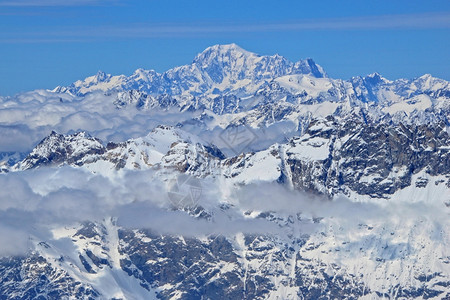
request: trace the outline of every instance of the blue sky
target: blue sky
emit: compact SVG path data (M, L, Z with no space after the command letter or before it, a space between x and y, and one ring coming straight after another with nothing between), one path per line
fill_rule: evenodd
M354 76L378 72L389 79L417 77L425 73L450 80L450 1L383 0L377 1L264 1L208 1L140 0L136 1L108 0L0 0L0 95L10 95L22 91L66 85L102 70L108 73L129 75L138 68L154 69L161 72L175 66L190 63L196 54L214 44L236 43L247 50L261 54L280 54L293 61L311 56L318 64L322 65L331 77L347 79Z

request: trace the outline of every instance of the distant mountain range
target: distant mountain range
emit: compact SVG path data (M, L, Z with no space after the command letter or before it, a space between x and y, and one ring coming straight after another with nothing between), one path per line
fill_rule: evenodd
M78 81L67 87L57 87L54 92L69 92L76 95L83 95L89 92L100 90L105 92L127 90L139 90L151 94L188 95L196 96L207 94L220 94L231 93L239 95L248 95L254 93L256 88L263 83L284 75L302 74L311 75L318 78L326 77L325 71L311 59L304 60L294 63L279 55L269 56L261 56L247 51L234 44L228 45L216 45L208 48L197 56L191 64L171 69L161 74L151 70L138 69L129 77L122 75L114 76L100 72L93 76Z
M115 105L120 108L131 104L140 110L175 107L181 111L192 110L207 110L219 115L253 111L249 115L260 114L254 117L259 121L269 121L266 113L269 108L278 119L295 119L310 112L314 116L340 115L352 113L377 121L388 118L390 121L408 123L414 122L425 123L443 119L448 124L450 91L450 83L427 74L412 80L402 79L391 81L376 73L363 77L354 77L349 80L332 79L328 77L325 71L310 58L294 63L279 55L261 56L247 51L234 44L210 46L195 58L192 64L174 68L161 74L151 70L137 69L129 78L123 75L115 76L101 72L65 87L60 86L54 89L53 93L66 93L78 97L82 97L89 93L101 92L116 98ZM252 126L259 125L252 122Z

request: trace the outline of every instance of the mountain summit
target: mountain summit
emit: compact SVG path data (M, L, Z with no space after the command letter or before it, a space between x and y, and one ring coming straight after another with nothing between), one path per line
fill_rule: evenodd
M57 87L54 92L69 92L76 95L83 95L90 92L138 89L150 94L189 95L194 96L207 93L216 94L227 94L232 92L241 96L251 95L265 82L280 76L292 74L301 74L310 75L318 78L327 77L325 71L311 59L301 60L295 63L279 55L263 56L247 51L235 44L217 45L209 47L195 57L191 64L173 68L161 74L151 70L138 69L129 77L122 75L117 76L101 73L76 82L67 87Z

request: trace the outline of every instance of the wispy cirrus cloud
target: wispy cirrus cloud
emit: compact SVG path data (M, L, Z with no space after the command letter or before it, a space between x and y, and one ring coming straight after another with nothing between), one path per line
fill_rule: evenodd
M209 23L202 22L181 24L177 23L129 23L110 26L74 27L61 28L57 30L47 28L32 32L16 33L12 36L0 35L0 41L7 43L69 42L74 42L104 39L166 38L216 36L222 34L231 34L277 32L336 31L361 30L386 30L425 29L450 29L450 12L440 12L432 13L354 17L317 19L309 19L278 23ZM105 1L95 0L85 0L78 3L105 3ZM54 1L48 0L41 3L53 3ZM73 5L77 1L68 1Z
M97 5L101 5L106 4L117 3L117 0L63 0L65 1L57 0L36 0L32 1L28 0L16 0L14 1L0 1L0 7L39 7L62 6L74 6Z
M434 13L399 15L388 15L361 17L314 19L301 20L282 23L255 23L251 24L241 23L210 24L206 23L192 24L131 24L126 26L100 27L89 31L90 36L101 37L124 38L143 38L189 36L202 36L222 34L277 32L326 31L363 30L383 30L406 29L435 29L450 28L450 12L444 12L442 13ZM73 32L73 34L84 34L81 32Z

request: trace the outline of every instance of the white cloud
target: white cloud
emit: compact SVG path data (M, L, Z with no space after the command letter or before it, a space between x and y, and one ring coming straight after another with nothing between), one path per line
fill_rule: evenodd
M446 231L449 226L448 214L440 208L421 203L411 204L402 203L398 204L388 203L384 206L366 203L355 203L343 198L332 201L319 196L289 190L284 186L274 183L262 183L236 188L211 179L201 182L204 191L198 204L211 214L212 220L196 219L182 211L171 210L171 203L168 197L167 184L150 171L125 171L119 178L110 179L71 167L47 168L15 173L0 174L0 184L2 191L0 198L0 255L20 253L27 250L29 237L51 241L50 228L70 225L87 220L98 221L111 217L118 218L118 225L135 228L149 228L161 234L173 234L189 236L221 235L233 235L239 232L257 234L273 234L284 237L288 232L276 223L262 218L249 218L244 212L275 212L278 216L286 219L300 215L303 220L296 225L297 234L306 234L326 230L323 223L314 224L310 218L323 217L333 221L343 228L357 228L359 224L384 224L396 227L420 220L424 220L438 229ZM218 208L220 203L228 203L229 208L224 210Z
M181 38L202 36L216 36L222 34L254 33L273 32L330 31L364 30L433 29L450 29L450 12L433 13L388 15L308 19L279 23L221 23L216 22L212 23L205 22L199 23L135 23L119 24L111 26L83 27L51 29L39 29L29 32L17 33L13 36L9 36L5 33L0 37L0 41L10 43L32 43L55 42L80 42L89 40L110 39L175 38ZM81 3L98 5L104 1L86 1ZM16 5L30 6L32 1L25 1ZM41 6L49 5L57 1L42 1ZM1 6L9 6L16 2L4 2ZM77 5L75 1L69 1L66 5Z
M110 3L117 3L117 0L63 0L65 1L57 0L32 0L34 1L26 0L17 0L13 1L0 1L0 6L11 7L34 7L57 6L76 6L97 5L101 5Z
M115 99L114 96L105 96L101 93L89 95L82 100L66 95L60 95L40 90L17 95L1 102L0 113L0 152L30 152L35 145L54 130L60 133L67 133L84 130L105 141L122 141L134 137L146 136L154 127L160 124L175 125L182 120L192 117L190 113L184 114L162 114L156 111L140 111L131 106L125 109L117 110L113 103ZM65 97L62 103L60 97Z
M102 92L90 94L81 99L64 94L58 94L40 90L24 93L4 100L0 109L0 152L30 152L37 143L50 134L52 130L64 134L80 131L85 131L105 142L111 141L122 142L128 139L146 136L152 129L161 124L173 126L199 116L199 112L161 111L157 109L152 109L141 111L130 105L119 110L113 104L116 98L114 94L106 96ZM296 132L296 125L290 121L282 121L263 129L252 129L256 135L247 151L254 151L264 149L276 142L284 142ZM220 136L224 129L216 126L207 130L193 122L184 124L183 130L199 136L204 140L216 145L228 155L236 155ZM64 98L61 103L60 97Z

